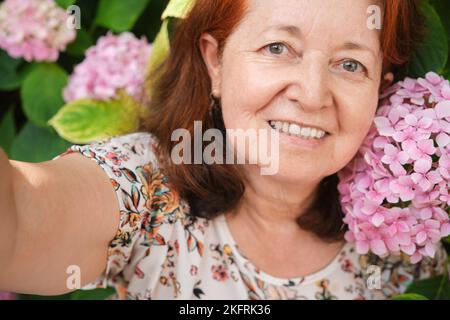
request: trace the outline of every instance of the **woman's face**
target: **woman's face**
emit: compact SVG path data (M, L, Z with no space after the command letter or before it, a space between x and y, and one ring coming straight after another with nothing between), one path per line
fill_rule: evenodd
M215 65L208 52L204 51L215 94L221 97L225 127L229 129L262 129L273 130L272 126L287 128L291 133L280 132L278 176L293 181L317 181L340 170L353 158L369 130L376 111L382 73L382 54L380 48L379 30L372 30L367 26L370 15L367 10L375 2L368 0L248 0L249 9L245 18L228 39L221 60ZM315 146L305 145L308 140L294 135L299 132L308 134L308 127L320 128L327 133L322 139L310 139L309 143L314 142Z

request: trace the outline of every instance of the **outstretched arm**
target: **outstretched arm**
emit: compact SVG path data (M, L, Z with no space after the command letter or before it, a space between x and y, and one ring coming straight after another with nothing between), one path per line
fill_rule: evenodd
M74 290L66 286L69 266L78 266L81 271L81 285L91 282L101 275L106 265L107 249L116 232L119 219L119 205L113 188L107 176L97 164L79 154L70 154L53 161L34 164L8 160L2 151L0 157L0 220L0 290L47 295L61 294Z

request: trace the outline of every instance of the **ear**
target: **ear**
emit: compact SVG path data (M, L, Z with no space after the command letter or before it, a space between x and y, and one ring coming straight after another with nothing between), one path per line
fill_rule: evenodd
M220 97L221 93L221 60L219 56L219 52L218 43L216 39L208 33L205 33L201 35L199 42L199 46L203 59L208 70L209 75L211 79L212 88L212 92L215 97Z
M381 82L380 87L380 93L381 93L388 87L392 84L394 80L394 76L392 72L387 72L384 76Z

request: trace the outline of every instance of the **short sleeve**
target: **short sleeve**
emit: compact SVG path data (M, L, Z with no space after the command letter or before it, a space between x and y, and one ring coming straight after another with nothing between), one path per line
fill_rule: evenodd
M108 140L82 146L78 145L72 146L65 152L54 159L73 153L78 153L96 162L109 178L112 186L116 194L120 209L120 218L116 234L108 249L108 255L105 272L95 281L87 285L82 289L104 288L114 285L118 282L123 270L130 260L133 248L139 237L142 221L142 213L146 201L150 201L150 195L148 182L154 169L157 164L154 149L156 145L153 137L147 133L136 133L128 135L115 137Z

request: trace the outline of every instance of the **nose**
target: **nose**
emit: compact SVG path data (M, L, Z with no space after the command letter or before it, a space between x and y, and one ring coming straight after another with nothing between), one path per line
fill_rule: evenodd
M317 54L308 56L304 55L302 59L291 71L289 77L289 84L286 90L286 95L288 99L296 103L306 111L316 111L331 105L332 103L332 94L330 86L328 65L325 58Z

